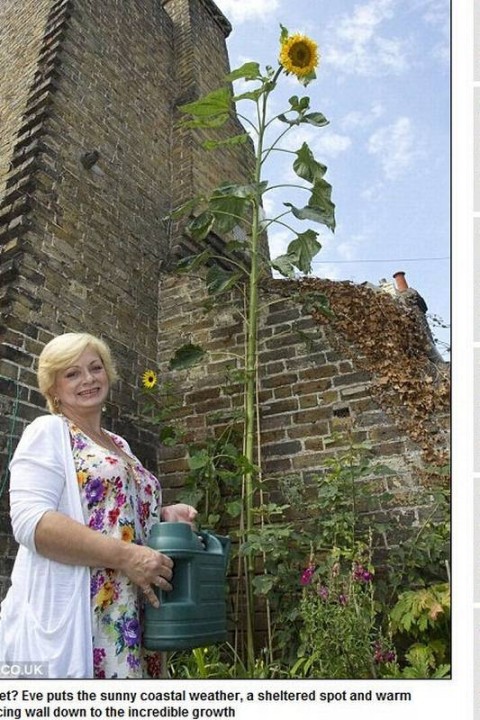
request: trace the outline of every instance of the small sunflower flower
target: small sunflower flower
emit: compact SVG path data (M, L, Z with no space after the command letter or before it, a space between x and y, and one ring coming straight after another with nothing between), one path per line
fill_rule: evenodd
M318 46L313 40L306 36L298 33L287 37L282 41L279 59L280 63L286 72L295 74L300 79L304 79L313 77L315 68L318 66L319 60Z
M146 370L142 376L142 383L144 388L148 389L152 389L157 383L157 374L152 370Z

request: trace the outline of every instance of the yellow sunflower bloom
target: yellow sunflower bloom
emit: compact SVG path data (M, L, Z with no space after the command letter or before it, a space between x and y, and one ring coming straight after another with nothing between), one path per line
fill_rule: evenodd
M142 380L143 387L148 389L152 389L157 383L157 374L152 370L147 370L143 373Z
M313 40L306 36L299 34L294 34L283 41L281 47L279 61L287 73L292 73L301 78L305 78L313 73L319 62L318 46Z

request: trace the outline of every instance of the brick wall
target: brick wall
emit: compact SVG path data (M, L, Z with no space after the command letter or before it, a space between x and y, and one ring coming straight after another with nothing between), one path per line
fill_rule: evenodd
M284 295L293 294L283 281L270 281L268 293L263 295L259 337L259 395L261 403L261 443L264 477L269 480L295 475L305 484L325 470L327 458L348 444L348 430L352 426L355 442L368 442L372 448L374 461L389 467L394 472L375 479L378 495L388 492L391 496L387 507L378 501L377 512L389 518L390 535L383 538L384 546L397 542L403 530L418 522L423 510L418 501L425 461L421 444L412 439L392 405L380 402L374 391L375 376L361 361L358 348L344 339L341 350L335 340L335 328L328 324L322 325L306 311L302 302ZM219 434L242 404L242 386L227 381L228 368L242 368L243 348L243 326L240 318L241 300L234 295L206 315L202 308L205 292L204 281L199 277L165 276L162 282L162 305L166 311L159 325L159 378L168 385L172 381L174 400L178 407L171 417L187 430L183 445L159 448L159 465L168 501L173 500L188 468L186 456L188 444ZM172 374L167 365L177 348L188 342L200 345L208 352L207 359L195 367ZM429 430L436 439L436 451L449 450L448 410L438 410L431 413ZM353 285L348 289L352 296L371 292L381 313L382 303L391 313L393 299ZM399 301L395 309L400 318L406 309ZM365 303L364 327L368 324L368 307ZM438 375L439 369L431 364L432 375ZM358 315L354 320L363 325Z
M158 274L170 251L172 227L163 219L180 197L191 193L203 177L190 140L183 147L181 132L176 125L176 105L204 91L205 83L200 88L198 68L210 68L205 82L216 88L229 67L224 38L230 27L213 4L204 0L157 1L29 0L20 4L9 0L0 5L0 70L2 103L0 165L0 266L1 354L0 377L0 476L6 483L5 464L25 424L44 411L44 404L36 389L35 367L39 351L52 336L65 331L85 330L107 338L116 357L121 381L113 390L107 416L110 426L128 437L133 447L153 467L156 453L149 432L136 423L139 375L146 362L156 359L159 312ZM7 582L13 554L8 528L7 493L0 499L0 582ZM209 183L230 171L224 155L208 158ZM184 192L179 179L190 179Z
M159 462L168 501L174 497L185 471L185 449L161 448L157 459L157 438L148 424L139 420L139 376L148 367L160 367L167 378L166 363L176 346L190 339L216 352L207 364L185 373L178 387L183 400L178 416L187 423L192 438L205 436L209 411L224 412L217 422L225 422L241 401L239 390L222 391L229 361L224 352L241 347L242 331L234 298L212 316L204 316L198 304L202 286L196 279L171 277L165 273L173 254L193 250L180 225L164 221L171 208L225 180L242 181L253 157L249 145L205 153L199 149L197 132L179 128L177 106L217 87L228 68L225 39L231 28L211 0L103 0L4 0L0 5L0 340L0 483L6 484L6 462L25 424L44 411L44 404L36 389L35 367L39 351L52 336L67 330L86 330L106 337L119 363L121 381L113 390L107 418L109 426L127 436L136 452L153 468ZM261 349L262 442L268 474L298 473L306 482L333 449L327 437L350 416L355 416L358 436L374 443L378 457L389 458L398 471L392 493L416 487L408 462L418 457L418 449L371 396L371 376L354 362L355 352L351 347L339 352L328 333L294 301L277 296L278 304L262 314ZM0 598L7 584L15 548L9 532L7 492L0 498ZM411 521L419 510L399 500L392 513ZM238 133L241 129L235 118L220 133ZM311 336L308 348L297 330Z

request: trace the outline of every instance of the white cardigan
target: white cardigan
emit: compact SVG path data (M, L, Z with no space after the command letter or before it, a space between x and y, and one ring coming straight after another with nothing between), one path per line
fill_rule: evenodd
M93 657L90 606L90 571L88 567L69 565L50 560L37 553L34 539L36 525L46 511L56 510L84 524L81 504L67 423L60 416L50 415L37 418L25 429L11 462L10 499L13 534L20 545L12 573L12 584L0 608L0 663L37 662L48 662L48 678L93 678Z

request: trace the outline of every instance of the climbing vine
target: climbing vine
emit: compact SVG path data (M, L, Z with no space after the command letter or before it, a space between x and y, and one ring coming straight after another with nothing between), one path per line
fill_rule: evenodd
M334 346L351 356L353 347L357 365L372 374L372 391L379 404L420 448L423 462L432 469L430 474L442 476L441 470L448 464L448 429L450 398L450 381L448 365L444 363L434 363L428 356L429 338L417 310L412 306L386 293L362 285L316 278L305 278L296 282L272 280L265 284L267 291L289 296L296 295L306 306L313 319L325 328ZM325 298L328 302L329 312L325 313Z

